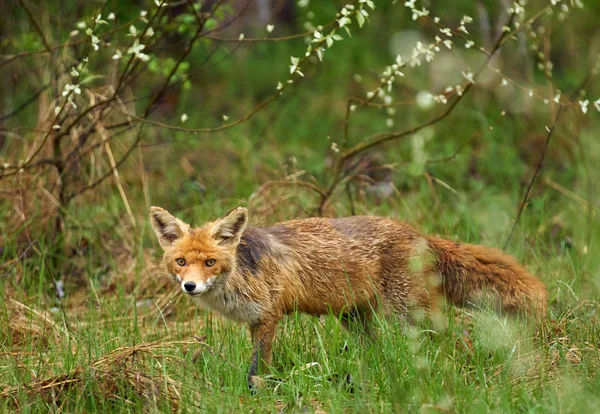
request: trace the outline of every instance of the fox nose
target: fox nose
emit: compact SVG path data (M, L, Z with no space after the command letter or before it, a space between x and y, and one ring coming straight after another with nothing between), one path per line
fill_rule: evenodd
M195 290L196 286L197 285L193 282L185 282L183 286L184 288L187 292L191 292Z

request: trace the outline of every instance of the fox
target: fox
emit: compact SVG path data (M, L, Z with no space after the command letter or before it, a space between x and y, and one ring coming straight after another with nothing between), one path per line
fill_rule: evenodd
M526 270L512 257L494 248L446 240L422 234L406 222L375 216L356 216L341 218L325 218L315 217L285 221L266 227L248 227L248 210L243 207L235 208L221 218L193 227L160 207L153 206L150 210L150 220L164 253L163 261L167 271L185 293L205 307L235 321L247 324L252 338L253 350L248 376L248 385L252 390L260 379L257 374L272 363L272 344L277 325L284 316L297 311L313 315L336 314L347 329L353 322L368 333L373 313L380 310L410 320L412 312L423 311L433 315L445 301L460 307L472 306L485 298L493 298L500 312L525 315L539 321L547 311L547 292L544 284Z

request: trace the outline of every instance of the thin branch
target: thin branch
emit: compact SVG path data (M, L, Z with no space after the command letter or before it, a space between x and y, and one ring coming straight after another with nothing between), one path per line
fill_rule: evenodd
M505 242L503 249L506 249L508 245L516 227L519 221L523 211L529 199L529 195L533 185L542 166L549 143L554 131L563 109L562 104L559 108L555 118L553 124L548 131L544 146L540 158L533 175L530 181L518 211L517 216L509 234Z
M0 122L2 122L16 115L23 110L37 99L41 93L47 89L50 85L50 83L47 83L47 84L43 86L32 96L12 111L5 115L0 116Z

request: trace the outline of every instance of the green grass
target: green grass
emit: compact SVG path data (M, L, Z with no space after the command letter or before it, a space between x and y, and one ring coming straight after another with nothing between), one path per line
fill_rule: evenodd
M414 325L396 319L376 319L377 341L365 344L357 335L343 330L335 315L319 318L294 314L284 320L276 335L272 371L263 375L267 386L253 395L247 388L246 377L252 348L246 328L198 308L172 284L161 268L155 241L143 236L142 249L151 255L134 254L127 259L115 258L107 275L94 272L94 266L106 252L89 250L81 263L72 258L71 270L81 267L82 275L70 280L67 299L61 303L53 301L41 257L32 259L1 280L3 296L0 300L0 324L5 327L0 349L1 406L3 410L87 412L103 411L181 411L230 412L234 411L391 412L591 412L599 409L600 326L597 273L597 259L574 248L570 250L525 244L525 237L534 233L539 221L526 212L510 250L548 284L551 300L548 318L540 327L530 326L524 321L496 316L488 311L447 309L446 330L436 330L426 322ZM444 222L458 234L481 227L484 235L494 237L476 217L491 215L493 199L474 205L470 219L446 213ZM413 221L421 221L425 227L436 227L421 211L418 203L426 203L426 195L404 201L405 207L372 208L373 213L407 216ZM598 227L593 224L592 241L597 239Z

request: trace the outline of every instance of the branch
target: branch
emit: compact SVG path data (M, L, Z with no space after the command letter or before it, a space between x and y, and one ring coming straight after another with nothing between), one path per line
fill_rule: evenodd
M503 249L505 250L508 245L516 227L519 221L523 211L528 201L530 192L535 181L542 166L549 143L554 131L560 116L563 109L563 105L561 105L558 110L557 114L551 127L548 132L542 152L541 156L531 179L519 208L516 219L506 240Z

